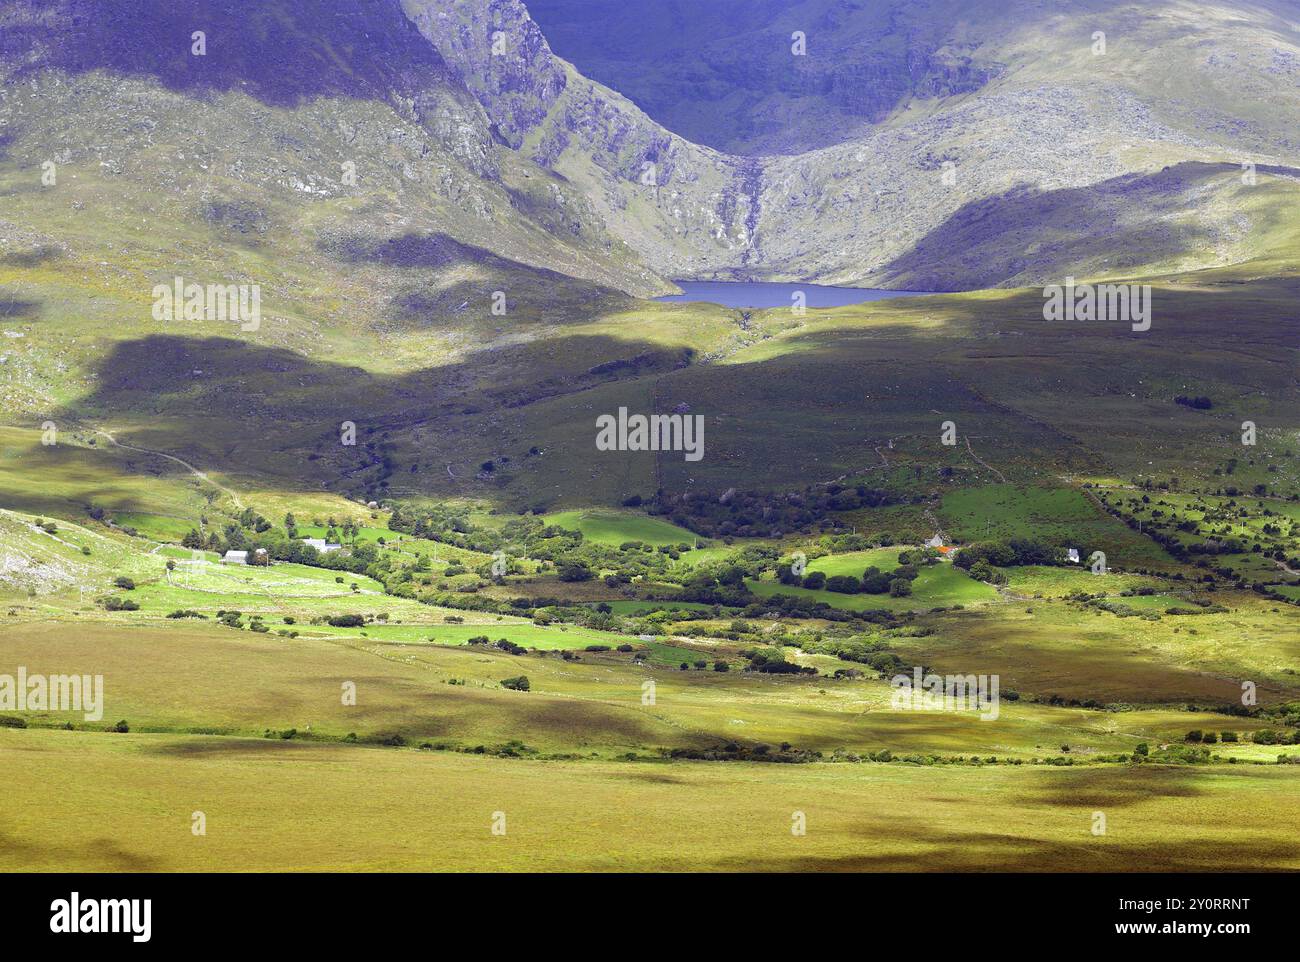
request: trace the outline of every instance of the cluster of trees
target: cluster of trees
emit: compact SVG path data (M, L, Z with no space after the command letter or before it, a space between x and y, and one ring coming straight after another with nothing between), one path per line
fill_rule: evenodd
M811 572L801 577L793 572L789 563L777 566L777 576L782 584L814 590L823 590L847 594L856 594L860 593L878 595L888 594L893 597L904 597L912 594L912 583L919 575L919 570L914 564L906 563L890 572L882 572L876 565L866 568L861 578L849 575L826 576L823 572Z
M1280 731L1269 729L1264 729L1240 735L1236 732L1228 731L1217 733L1213 731L1192 730L1187 733L1185 740L1190 743L1214 744L1220 741L1224 743L1234 743L1248 736L1252 743L1266 745L1300 745L1300 730Z
M888 594L894 597L905 597L912 593L912 583L919 575L919 567L937 564L938 553L932 549L925 549L918 552L904 551L899 554L899 566L891 572L884 572L877 566L866 567L861 578L848 575L837 575L827 576L821 572L811 572L801 577L794 572L791 564L785 563L777 566L776 572L778 579L782 584L816 590L825 590L839 593L856 594L860 593L878 595Z
M485 554L506 553L510 574L524 570L515 559L526 558L554 566L563 582L589 581L603 571L613 571L605 577L611 588L630 583L633 578L652 576L657 580L670 580L671 563L693 548L687 543L657 546L631 539L616 546L587 542L580 531L561 528L530 514L512 518L498 528L490 529L475 524L465 511L455 507L437 506L415 510L398 505L388 523L392 529L414 536ZM490 563L483 563L475 572L485 579L494 578ZM467 573L467 569L457 566L444 572L445 578Z
M802 666L786 660L781 648L770 648L761 650L751 649L741 653L751 662L747 670L770 674L817 674L817 670L810 666Z
M763 492L685 493L670 495L661 491L647 504L650 514L666 517L674 523L706 536L727 537L776 537L794 531L811 534L813 526L823 524L832 513L900 503L904 498L889 491L861 484L849 486L837 484L809 486L800 492L777 494ZM645 503L637 496L637 503Z
M249 507L236 519L224 525L220 534L210 529L206 536L196 529L190 529L181 541L184 547L224 553L229 550L254 552L265 549L269 560L301 564L356 574L366 574L383 582L388 577L390 564L387 559L382 559L378 545L355 541L361 527L350 521L342 523L343 541L352 540L349 551L321 552L297 539L297 524L292 514L286 514L284 528L277 528ZM327 540L339 539L339 533L332 520Z
M999 568L1030 565L1047 566L1063 566L1068 564L1066 548L1033 538L1013 538L979 543L964 547L954 557L954 565L964 569L976 580L995 585L1007 584L1007 577ZM1094 549L1083 547L1079 549L1079 564L1086 564ZM1082 539L1075 544L1083 544Z
M846 647L837 652L837 657L842 660L849 661L866 665L878 673L880 677L891 677L907 666L897 654L889 651L879 650L872 651L854 647Z
M468 641L468 645L479 645L496 648L516 656L522 656L527 654L527 649L505 638L498 639L494 644L487 635L471 637Z

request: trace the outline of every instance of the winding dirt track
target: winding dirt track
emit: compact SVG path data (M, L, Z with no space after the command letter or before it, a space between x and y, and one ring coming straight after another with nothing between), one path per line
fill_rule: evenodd
M969 437L964 437L965 445L971 457L979 464L997 476L1001 483L1007 483L1007 480L1002 473L984 461L975 454L970 444Z
M104 437L115 447L147 454L163 458L176 463L187 469L194 476L204 482L212 485L230 497L238 510L242 511L245 507L236 492L216 481L192 464L176 456L167 453L120 442L110 433L101 429L96 429L95 433Z

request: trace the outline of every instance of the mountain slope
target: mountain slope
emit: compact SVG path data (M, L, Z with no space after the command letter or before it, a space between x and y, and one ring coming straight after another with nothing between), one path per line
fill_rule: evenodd
M87 0L40 4L20 0L0 5L0 316L11 333L0 348L0 398L11 410L45 411L94 388L94 367L119 339L152 334L231 336L336 362L402 369L450 360L499 336L528 338L625 299L622 290L646 295L668 287L632 250L609 236L597 212L574 185L500 144L485 113L393 0L370 0L359 6L312 0L279 3L140 0L117 6L112 18ZM179 277L190 283L257 286L263 317L255 331L218 321L166 322L153 318L152 290ZM204 56L194 55L192 33L202 27L207 38Z
M88 243L142 221L188 228L199 238L237 242L216 253L216 261L241 259L240 250L260 245L266 269L307 261L308 270L334 234L357 235L380 243L406 235L444 234L461 244L439 267L457 264L481 273L485 258L465 255L471 245L529 269L559 272L605 286L646 292L665 286L633 253L610 240L589 204L574 188L499 145L482 109L392 0L369 0L359 6L312 0L267 4L242 0L221 5L135 0L106 18L88 0L63 0L52 6L15 2L0 5L0 67L5 81L0 113L4 142L1 170L10 189L6 220L45 227L48 247L61 245L74 257ZM67 213L75 192L88 237L78 238ZM42 185L43 162L58 167L58 183ZM203 29L205 53L195 56L190 34ZM165 243L158 252L172 258L176 249ZM54 236L65 225L73 234Z
M760 176L756 164L700 146L666 130L619 93L590 80L554 54L520 0L402 0L409 16L483 105L503 140L514 150L579 188L601 214L609 231L640 253L657 272L670 278L724 270L746 260L757 218Z
M40 163L91 164L108 199L118 188L158 204L178 186L192 194L166 213L167 222L207 221L206 209L250 211L272 262L321 271L317 256L345 234L366 248L437 233L464 245L432 267L460 269L440 282L380 271L343 299L391 317L444 316L499 290L549 287L532 268L638 294L666 291L665 277L768 279L944 290L1059 282L1066 275L1165 273L1277 258L1276 240L1292 234L1298 182L1288 174L1300 136L1300 56L1294 7L1280 2L1166 0L1141 6L1093 0L1068 14L1034 0L803 1L740 18L721 6L659 2L674 29L663 34L608 4L595 9L581 0L536 0L549 23L604 75L619 57L630 91L644 82L694 110L692 124L777 127L785 141L714 139L746 151L733 155L688 140L555 54L522 0L369 0L360 6L317 0L208 4L133 0L105 19L91 0L0 3L0 67L9 76L0 110L2 145L21 197L7 233L8 258L86 246L55 229L66 217L36 185ZM795 58L787 41L792 28L806 30L810 53ZM158 155L154 124L169 126L170 159ZM1230 173L1246 161L1258 165L1254 184L1243 184ZM230 150L219 152L195 132L218 130ZM206 55L190 53L195 25L205 27ZM133 208L112 223L149 220L152 212ZM356 165L358 184L341 183L343 164ZM1094 54L1094 30L1107 33L1106 53ZM1163 176L1166 167L1198 176Z
M1275 208L1294 209L1295 180L1265 168L1291 165L1300 128L1300 46L1293 4L1170 0L1141 5L1095 0L1064 11L1036 0L807 1L758 7L661 1L646 8L565 0L406 0L418 23L492 114L509 127L512 145L574 181L594 198L610 229L667 276L773 279L947 290L1053 282L1070 273L1157 272L1237 264L1270 252ZM984 263L962 256L963 223L972 213L1009 197L1021 211L1070 228L1059 238L1032 219L1004 226L1005 241L983 238ZM1148 225L1143 242L1112 257L1072 258L1089 238L1111 240L1115 185L1132 185L1122 216ZM1239 167L1247 161L1258 167L1253 197L1201 178L1160 177L1163 168L1183 164ZM579 61L576 69L552 54L527 10L534 10ZM659 123L745 153L729 154L691 144ZM796 28L808 36L808 56L792 56L789 37ZM589 68L650 111L581 76ZM490 37L498 30L508 43L504 56L490 56ZM655 189L636 181L646 164L655 164ZM1106 34L1104 53L1093 35Z
M670 134L629 102L555 58L517 0L370 0L365 27L412 57L373 68L324 2L223 6L259 29L235 36L221 18L210 20L213 62L180 66L203 5L173 16L158 2L124 5L117 20L85 32L84 0L52 8L12 0L0 7L6 40L0 119L0 396L14 425L33 432L47 417L91 443L97 428L221 475L232 489L328 490L366 497L478 496L516 509L581 495L601 504L665 490L788 489L882 466L874 448L909 437L921 462L940 412L957 410L982 459L1008 477L1159 470L1131 463L1155 416L1182 425L1158 467L1189 477L1209 476L1232 456L1230 423L1255 414L1276 458L1295 415L1287 307L1295 299L1295 171L1262 165L1252 186L1231 160L1187 161L1220 152L1217 96L1192 128L1125 91L1128 59L1105 68L1116 75L1062 87L1080 65L1006 56L1008 72L979 93L911 107L859 140L792 157L732 158ZM667 272L833 278L932 288L1025 284L1112 271L1134 279L1159 270L1159 319L1139 353L1129 330L1043 330L1037 292L911 301L809 316L644 302L623 294L661 291ZM612 468L591 450L592 419L621 406L670 411L682 405L711 417L708 463L632 457ZM256 330L219 320L162 320L152 316L152 290L175 279L261 286L264 316ZM1253 149L1283 151L1294 132L1273 124L1292 96L1280 89L1274 102L1242 112ZM95 46L139 35L163 46L105 65ZM1229 316L1256 353L1223 361L1221 317ZM1076 419L1076 397L1107 407L1106 438ZM1229 416L1188 413L1170 398L1207 395ZM955 184L942 183L944 152L957 156ZM1276 83L1258 69L1232 89ZM1249 40L1265 29L1254 19L1232 28ZM339 444L342 423L356 425L359 444ZM1026 384L1038 385L1030 410L1016 403ZM656 184L640 182L644 163L655 163Z

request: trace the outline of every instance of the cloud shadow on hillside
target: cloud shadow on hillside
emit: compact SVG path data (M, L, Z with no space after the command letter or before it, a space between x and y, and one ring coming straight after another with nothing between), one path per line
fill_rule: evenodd
M1068 273L1090 274L1089 264L1104 256L1108 272L1141 274L1161 251L1195 250L1215 245L1217 238L1207 229L1184 222L1172 227L1171 220L1188 209L1187 192L1204 186L1212 177L1242 174L1239 164L1184 162L1153 173L1132 173L1085 186L1044 191L1025 185L967 203L879 272L894 285L916 290L955 291L992 287L1040 263L1065 278ZM1300 169L1262 165L1258 173L1300 178ZM1140 216L1124 217L1125 211L1140 212Z
M1068 325L1030 337L997 336L993 326L1014 335L1042 327L1041 297L1017 294L996 302L921 297L871 311L901 312L897 323L817 327L793 337L789 349L743 363L707 364L684 347L610 335L566 334L538 341L480 342L450 363L390 374L353 364L331 362L233 337L193 338L163 334L114 342L94 373L92 391L55 416L74 422L115 423L123 441L189 458L208 470L271 480L289 489L353 491L362 479L387 470L396 492L436 495L471 491L509 504L534 496L536 484L571 481L554 466L535 465L536 483L473 482L477 465L489 455L523 459L534 445L588 449L594 416L640 397L666 411L681 405L708 416L711 457L697 464L660 457L660 480L670 490L780 487L789 490L881 462L871 447L896 436L928 437L938 411L958 417L963 433L991 433L1008 459L1025 450L1064 471L1083 458L1096 467L1093 435L1078 418L1080 407L1094 399L1108 415L1108 431L1141 447L1158 417L1167 442L1204 440L1209 416L1177 406L1171 398L1134 397L1130 369L1173 370L1189 384L1217 378L1223 344L1222 316L1237 317L1233 337L1251 340L1251 383L1273 392L1269 417L1283 418L1300 405L1286 390L1287 327L1275 319L1297 285L1278 282L1261 291L1228 284L1221 289L1171 292L1167 312L1138 346L1127 326ZM912 312L931 312L972 334L944 337L940 328L917 328ZM1072 399L1056 420L1032 405L1044 396ZM337 434L343 420L358 424L358 446L340 447ZM396 255L408 263L443 254L441 245ZM1023 393L1039 416L1029 417L1014 402ZM1108 404L1128 404L1119 420Z
M44 56L22 68L28 72L48 67L73 72L101 70L152 77L170 89L192 95L240 90L270 105L288 107L322 96L389 101L393 93L412 98L452 76L442 59L393 0L356 0L345 5L321 0L222 0L120 0L110 12L91 0L56 0L56 9L43 19L9 24L0 54L41 50ZM199 57L191 52L196 30L205 33L206 53Z
M601 314L629 308L636 302L623 292L588 281L580 281L556 271L523 263L439 232L417 233L380 237L345 230L324 232L317 238L316 249L345 265L371 265L394 270L409 282L389 300L390 313L384 326L389 329L421 329L445 325L448 318L460 320L466 310L480 312L484 320L515 326L535 320L548 324L582 322L582 313ZM443 282L442 273L469 266L481 274L477 278ZM503 314L491 314L498 291L502 298ZM585 311L561 310L557 305L580 303Z

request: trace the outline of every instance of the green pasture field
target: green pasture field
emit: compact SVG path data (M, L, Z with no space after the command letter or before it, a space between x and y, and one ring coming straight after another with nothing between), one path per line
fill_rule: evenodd
M415 540L384 527L363 526L358 529L356 539L358 543L375 543L381 538L388 542L395 542L405 540ZM297 519L296 528L300 539L312 538L317 539L324 539L329 529L327 525L304 524L301 520ZM335 533L341 535L342 520L339 520ZM272 519L277 524L282 523L282 518Z
M695 533L660 519L635 511L617 511L606 509L587 509L558 512L542 516L545 522L568 530L580 531L586 539L600 544L616 546L629 541L638 541L655 546L684 544L694 545L698 537Z
M1092 550L1104 550L1110 565L1168 568L1174 564L1159 546L1128 528L1093 504L1084 493L1072 488L992 484L981 487L964 489L945 495L939 513L950 536L968 542L1014 538L1033 538L1079 548L1085 559Z
M1155 577L1109 571L1104 575L1093 575L1087 565L1070 565L1066 566L1014 566L1000 569L1007 578L1006 590L1013 595L1059 597L1075 592L1116 594L1127 589L1151 587L1163 590L1179 583Z
M684 647L677 645L658 642L647 643L648 659L653 665L679 668L682 663L694 666L695 661L703 659L709 659L711 655L717 655L706 648L697 649Z
M821 572L828 576L845 575L861 578L866 568L874 566L885 572L894 571L900 564L898 557L900 552L909 550L920 551L906 546L900 546L828 555L808 561L806 573Z
M754 594L765 597L781 594L790 594L800 597L810 597L835 607L850 611L885 610L898 612L917 611L939 606L984 604L997 601L999 596L993 587L970 578L965 572L949 563L943 562L932 566L922 566L919 575L913 583L913 595L896 599L886 594L849 594L787 586L775 581L760 581L748 580L746 584ZM895 566L898 552L894 552Z
M142 536L157 541L180 542L190 530L198 528L194 520L183 517L175 517L157 514L128 512L116 512L112 519L115 524L132 527Z
M669 563L674 567L695 567L700 565L724 562L731 558L742 548L750 546L768 546L782 548L782 544L766 539L747 539L743 542L730 545L715 543L708 546L681 553L680 558ZM693 540L684 542L692 545Z

